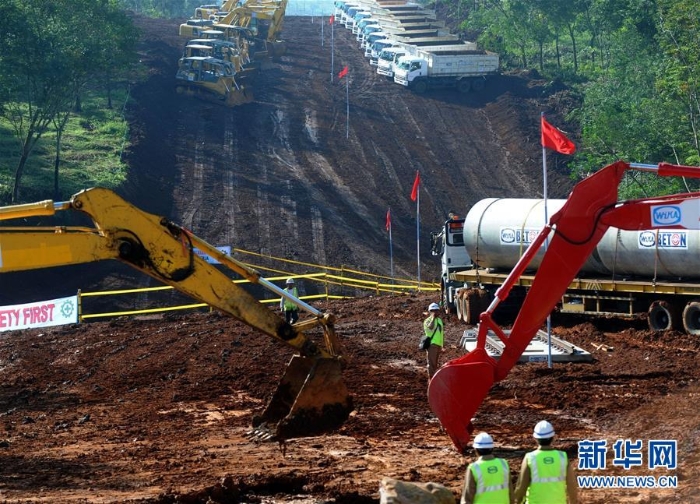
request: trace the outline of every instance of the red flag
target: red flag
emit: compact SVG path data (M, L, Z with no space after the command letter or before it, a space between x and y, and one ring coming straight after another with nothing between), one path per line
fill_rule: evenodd
M338 78L341 79L348 74L348 66L345 66L338 74Z
M416 171L416 176L413 185L412 191L410 196L412 201L416 201L418 194L419 187L420 183L420 176L418 171Z
M391 227L391 222L390 209L388 209L386 215L386 230L389 231Z
M575 145L558 129L547 122L543 115L541 118L541 142L542 146L563 154L573 154L575 151Z
M329 19L329 24L334 24L334 15L331 15Z

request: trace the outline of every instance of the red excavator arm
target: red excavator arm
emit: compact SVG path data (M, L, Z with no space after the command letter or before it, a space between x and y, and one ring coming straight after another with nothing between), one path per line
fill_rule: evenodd
M565 204L549 221L526 251L497 292L490 306L480 316L476 347L472 352L446 363L434 376L430 382L428 392L430 406L461 454L467 448L472 428L471 420L494 383L504 379L543 324L608 228L613 227L625 230L639 230L660 228L671 229L675 228L700 229L700 192L618 202L618 186L625 172L631 169L656 172L660 176L684 176L700 178L700 168L666 164L652 165L630 164L619 161L602 169L574 186ZM554 231L535 277L509 335L493 322L492 315L497 306L504 300L552 231ZM497 361L489 356L485 349L486 337L490 329L505 345L501 358Z

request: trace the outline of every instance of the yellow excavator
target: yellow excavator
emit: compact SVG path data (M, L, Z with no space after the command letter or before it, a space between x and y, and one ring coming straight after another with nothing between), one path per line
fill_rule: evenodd
M0 221L38 217L54 217L58 212L66 211L87 216L92 222L91 226L0 226L0 273L81 264L111 259L120 261L162 282L243 322L298 352L291 359L276 391L261 415L253 419L254 433L258 438L280 440L333 430L344 422L352 409L352 401L341 375L343 361L332 315L323 313L261 277L259 273L229 256L168 219L138 209L109 189L94 188L81 191L65 202L44 201L35 203L0 207ZM199 256L194 249L198 249L235 273L293 302L312 316L291 325L262 304L241 287L237 286L225 272ZM315 342L305 333L314 328L322 328L323 341Z
M253 38L251 42L254 46L250 53L253 60L262 61L268 59L278 59L286 53L286 43L277 38L281 35L286 8L287 0L268 0L256 2L249 1L242 5L232 9L224 16L214 22L211 29L222 30L232 26L247 28L252 32Z

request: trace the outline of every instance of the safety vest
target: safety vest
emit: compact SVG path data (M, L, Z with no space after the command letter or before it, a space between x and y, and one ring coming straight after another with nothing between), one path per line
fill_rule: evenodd
M296 304L286 298L284 298L283 305L284 311L288 311L297 310L298 308ZM298 292L296 287L295 287L291 289L284 289L295 297L298 298Z
M526 504L566 504L567 500L566 489L566 477L568 458L566 453L558 450L543 450L539 449L525 454L530 473L530 484L526 493Z
M435 327L431 328L429 327L430 323L430 316L424 320L424 332L426 336L431 337L431 343L439 346L443 346L444 342L444 325L443 321L439 317L435 317Z
M509 483L510 474L508 464L506 460L499 458L494 458L487 460L480 459L470 465L470 470L476 484L476 489L473 504L510 504Z

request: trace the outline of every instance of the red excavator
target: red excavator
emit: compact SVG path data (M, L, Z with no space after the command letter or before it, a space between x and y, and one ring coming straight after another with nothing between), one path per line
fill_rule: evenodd
M678 229L700 229L700 192L624 201L618 202L618 187L626 171L635 170L654 172L659 176L679 176L700 178L700 168L662 163L657 165L635 164L619 161L602 169L575 185L563 207L552 217L526 251L495 295L494 299L479 319L476 348L468 354L448 362L438 370L430 382L428 392L430 406L460 453L465 453L473 427L471 421L493 384L504 379L516 363L609 227L625 230ZM535 277L509 334L493 322L492 315L499 304L508 297L510 291L548 238L549 242ZM490 357L485 349L486 337L491 330L506 346L499 360Z

